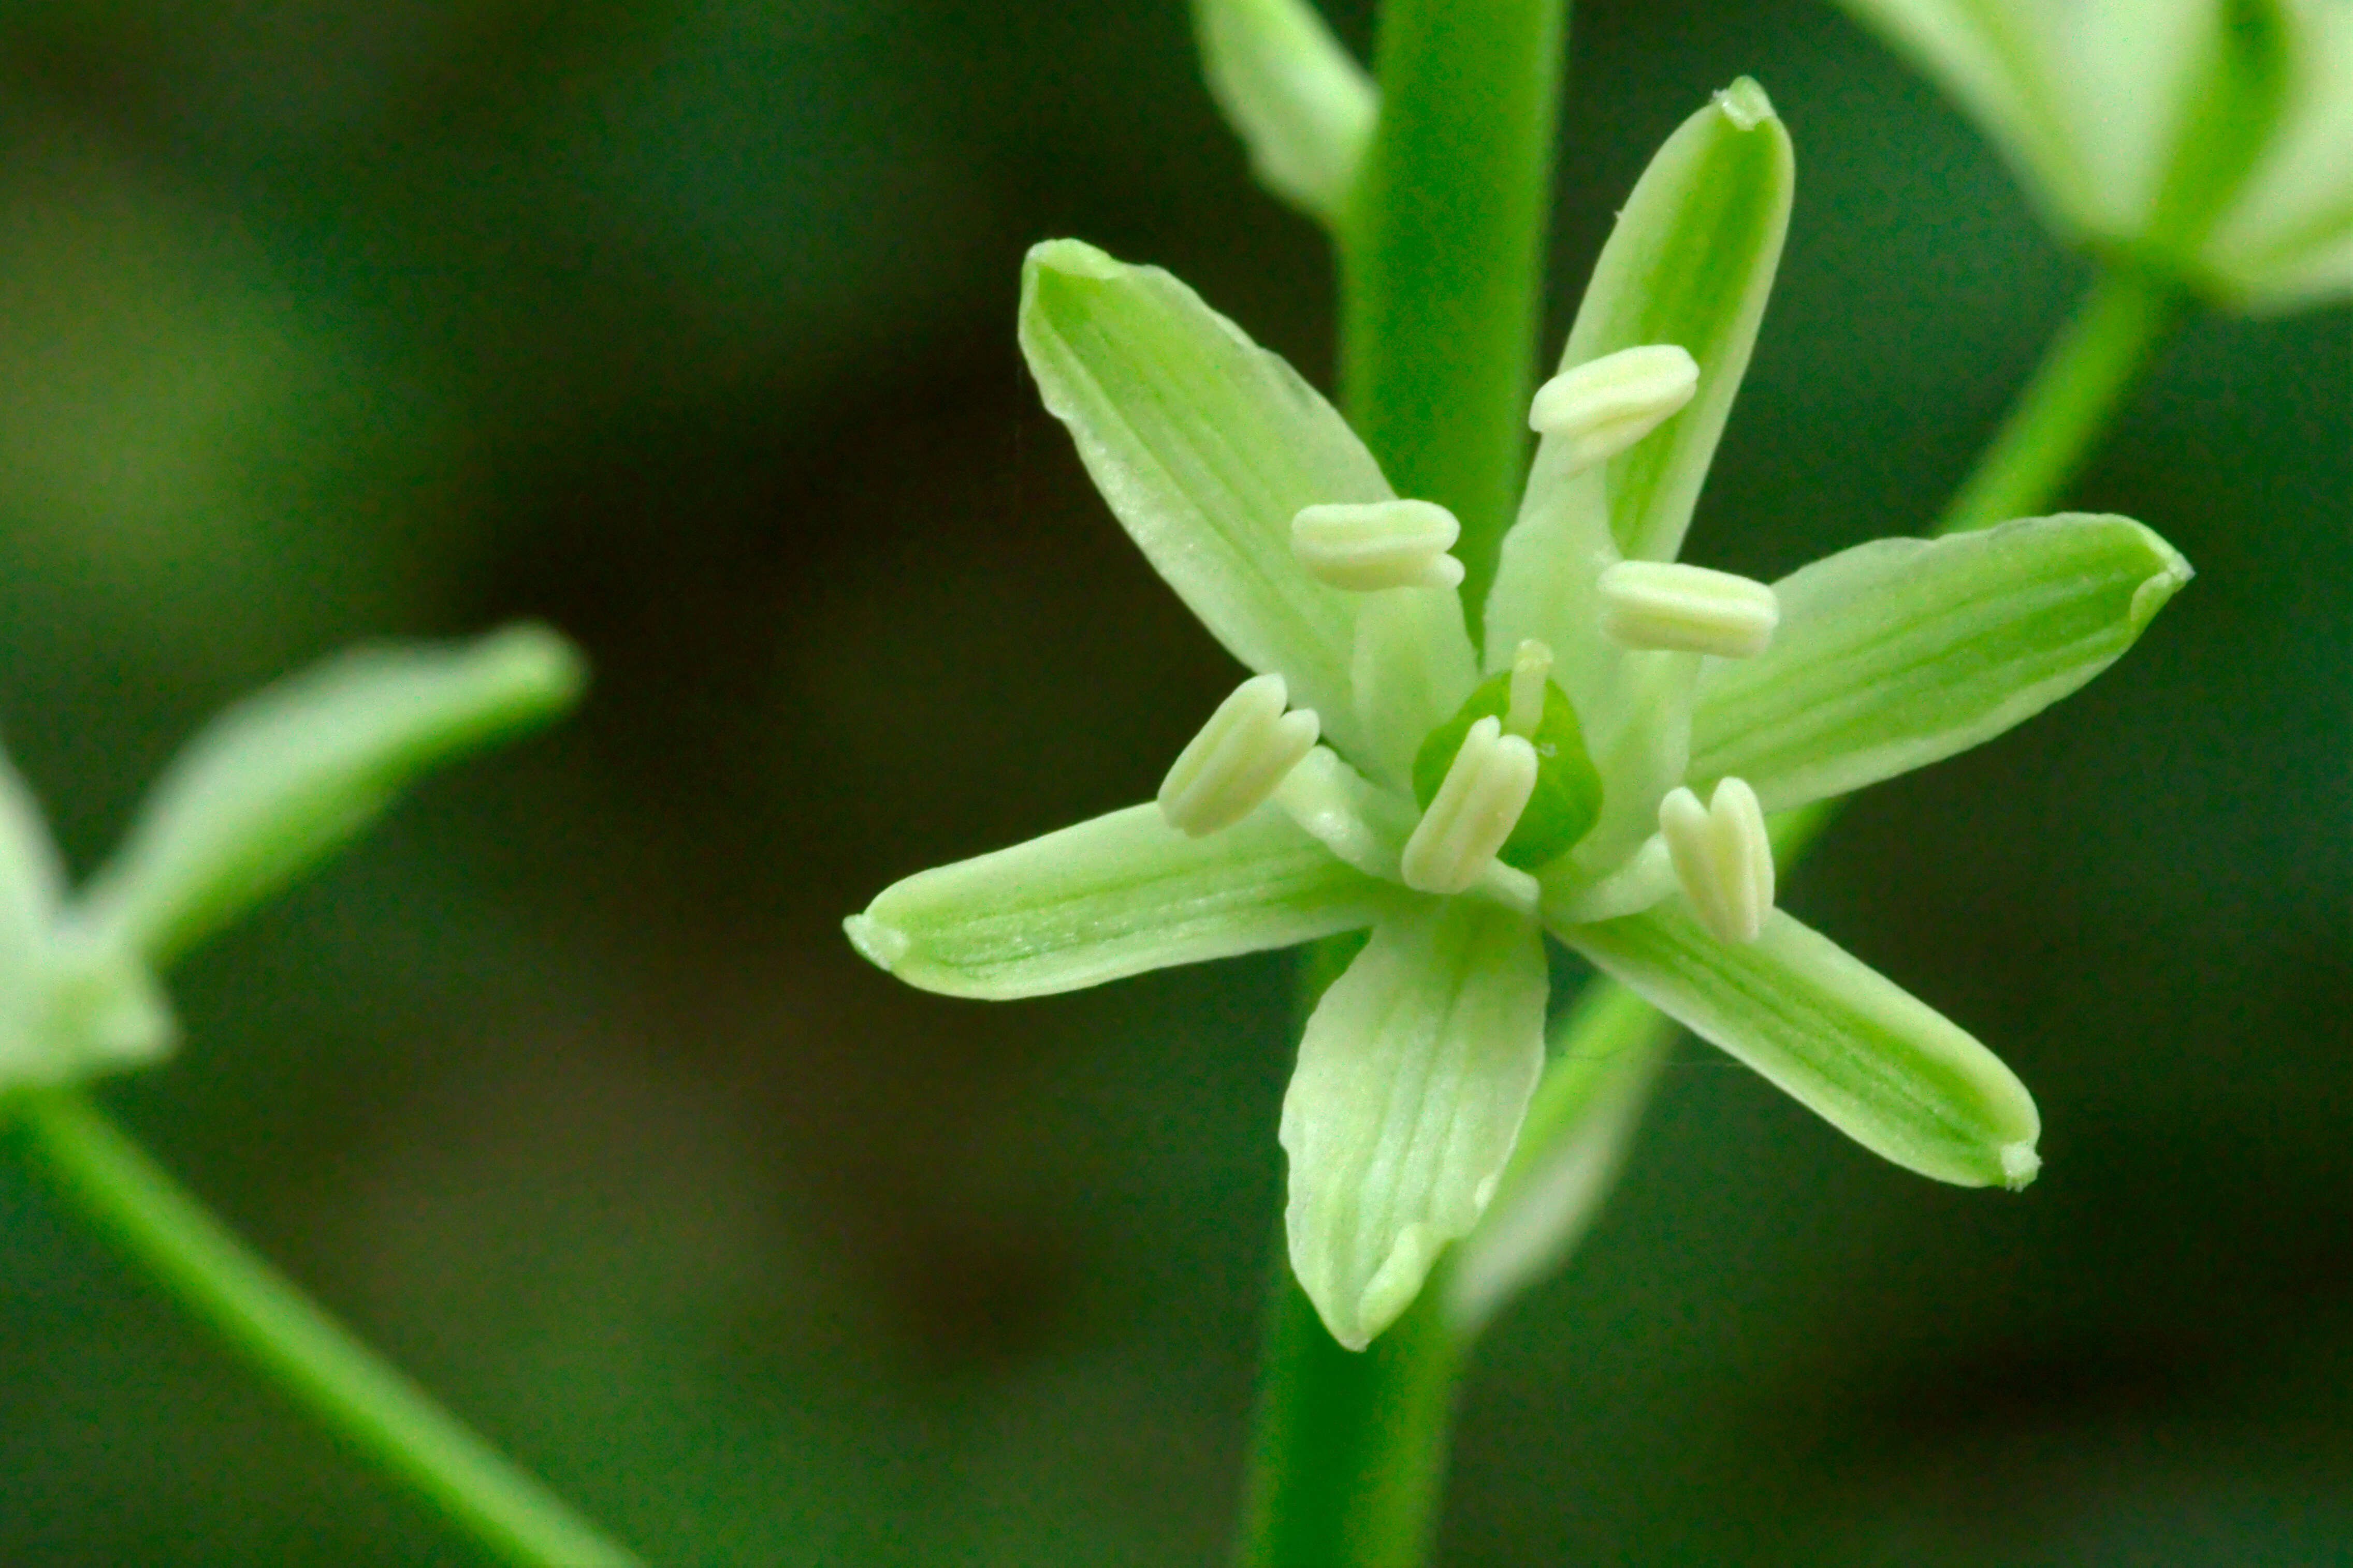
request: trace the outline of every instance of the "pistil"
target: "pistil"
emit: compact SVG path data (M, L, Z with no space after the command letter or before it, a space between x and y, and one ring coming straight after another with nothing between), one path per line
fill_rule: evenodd
M1543 720L1546 699L1546 683L1554 660L1550 647L1534 638L1523 640L1516 650L1510 679L1508 707L1502 725L1506 733L1533 741Z

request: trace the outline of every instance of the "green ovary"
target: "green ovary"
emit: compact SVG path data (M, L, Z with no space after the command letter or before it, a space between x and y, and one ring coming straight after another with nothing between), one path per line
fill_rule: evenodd
M1602 781L1584 745L1580 722L1567 696L1555 682L1546 680L1542 720L1530 741L1539 759L1538 777L1526 807L1496 858L1521 870L1535 871L1568 850L1591 829L1601 812ZM1507 715L1512 676L1508 671L1493 676L1477 687L1454 716L1430 732L1418 751L1411 771L1417 802L1426 810L1431 804L1471 726L1482 717Z

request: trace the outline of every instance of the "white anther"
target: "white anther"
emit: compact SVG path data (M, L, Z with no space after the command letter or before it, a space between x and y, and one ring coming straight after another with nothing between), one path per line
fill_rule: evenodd
M1475 884L1512 833L1533 792L1539 764L1533 745L1525 737L1503 734L1500 720L1491 715L1473 722L1430 805L1410 836L1402 853L1399 872L1406 886L1425 893L1461 893Z
M1529 423L1532 430L1566 442L1569 472L1582 470L1632 446L1688 403L1695 391L1699 368L1690 353L1676 344L1655 344L1628 348L1586 363L1552 378L1537 391L1530 409Z
M1778 596L1769 585L1731 574L1672 563L1623 561L1604 569L1598 581L1601 631L1614 641L1630 647L1691 651L1727 658L1746 658L1760 653L1769 645L1779 618Z
M1659 823L1679 885L1704 925L1722 942L1742 943L1756 940L1775 901L1775 868L1762 810L1754 790L1739 777L1726 777L1718 782L1710 805L1704 808L1693 790L1680 786L1662 800Z
M1165 820L1189 837L1199 837L1240 820L1268 798L1316 743L1320 722L1311 709L1286 713L1287 689L1281 675L1270 673L1245 681L1229 695L1176 759L1160 786L1157 798Z
M1293 550L1298 561L1317 579L1334 587L1366 592L1402 587L1453 588L1462 581L1464 567L1448 552L1460 535L1459 522L1445 508L1425 500L1394 500L1377 502L1309 505L1295 515L1293 524Z
M1509 701L1503 727L1506 733L1533 740L1541 725L1545 707L1546 682L1554 661L1551 649L1542 642L1534 638L1522 640L1515 653L1509 686Z

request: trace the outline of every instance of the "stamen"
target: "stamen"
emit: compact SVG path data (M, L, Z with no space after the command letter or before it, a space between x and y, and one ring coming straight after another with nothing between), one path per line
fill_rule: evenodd
M1604 569L1599 579L1601 631L1611 639L1630 647L1691 651L1727 658L1746 658L1760 653L1769 645L1779 617L1778 596L1771 586L1738 575L1673 563L1624 561Z
M1454 588L1463 578L1462 563L1448 553L1460 533L1459 522L1444 507L1422 500L1394 500L1369 503L1319 504L1303 508L1293 520L1293 553L1313 576L1332 586L1363 593L1402 587Z
M1523 640L1516 650L1509 687L1509 701L1503 727L1507 733L1533 741L1543 720L1546 683L1553 662L1552 650L1544 643L1534 638Z
M1522 736L1503 734L1500 721L1491 714L1472 723L1430 805L1406 844L1400 861L1400 876L1408 887L1428 893L1457 894L1473 886L1512 833L1535 786L1539 763L1532 744Z
M1686 349L1670 343L1630 347L1586 363L1550 379L1535 394L1528 418L1531 429L1567 442L1569 471L1578 471L1613 456L1634 444L1688 403L1695 392L1699 367Z
M1179 755L1164 780L1156 797L1166 821L1189 837L1199 837L1240 821L1270 796L1316 742L1320 722L1312 709L1284 713L1288 692L1281 675L1271 673L1246 680L1229 696Z
M1661 802L1660 829L1682 889L1704 925L1720 940L1732 944L1755 941L1775 901L1775 869L1762 810L1754 790L1739 777L1726 777L1718 782L1710 806L1704 808L1690 788L1676 788Z

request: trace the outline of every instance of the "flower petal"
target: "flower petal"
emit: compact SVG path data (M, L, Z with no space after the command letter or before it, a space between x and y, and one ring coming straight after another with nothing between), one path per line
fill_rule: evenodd
M1866 1148L1918 1173L1955 1184L2024 1186L2038 1169L2039 1116L2026 1089L2001 1062L1976 1039L1848 953L1782 912L1775 911L1754 943L1726 944L1709 935L1676 900L1638 916L1560 930L1556 934L1609 974L1754 1069Z
M1156 569L1226 647L1252 670L1284 674L1294 703L1314 709L1343 752L1362 753L1348 682L1356 614L1355 596L1314 580L1293 556L1292 521L1307 505L1394 500L1374 460L1328 403L1278 356L1262 349L1165 270L1124 265L1087 245L1064 239L1033 247L1026 262L1018 337L1048 410L1069 426L1081 457L1106 501Z
M2009 161L2022 189L2064 226L2073 228L2091 221L2104 198L2073 134L2074 120L2062 89L2066 79L2061 37L2035 24L2031 11L1999 0L1840 0L1855 19L1953 98ZM2146 134L2119 148L2147 162L2154 155Z
M1252 171L1261 184L1293 206L1330 225L1340 221L1377 119L1377 94L1370 77L1342 47L1308 0L1196 0L1194 16L1210 94L1249 150Z
M1070 991L1159 968L1283 946L1369 925L1403 898L1399 890L1342 862L1271 804L1220 832L1196 840L1166 826L1156 805L1146 804L1100 816L994 853L920 873L893 884L844 926L864 956L910 984L944 994L999 1000Z
M1505 1163L1541 1068L1548 973L1534 921L1478 900L1424 900L1386 920L1310 1016L1282 1112L1280 1139L1291 1160L1286 1225L1293 1269L1336 1341L1360 1350L1409 1306L1440 1249L1476 1223Z
M2064 513L1929 541L1890 538L1862 545L1807 566L1776 585L1784 617L1772 647L1752 659L1706 661L1694 718L1691 778L1698 785L1729 774L1747 779L1767 809L1784 809L1906 772L1992 738L2084 685L2129 647L2157 611L2191 574L2187 562L2156 533L2126 517Z
M2339 5L2284 5L2279 18L2289 28L2289 80L2281 121L2263 154L2208 238L2205 259L2253 307L2273 310L2312 302L2326 295L2353 292L2353 6Z
M64 896L62 868L36 799L4 752L0 752L0 988L6 988L36 960Z
M1743 78L1679 128L1655 155L1621 212L1594 272L1560 362L1563 372L1637 345L1672 344L1688 351L1699 366L1699 384L1691 402L1653 433L1609 460L1605 469L1610 539L1626 558L1663 561L1675 557L1746 365L1781 252L1793 193L1793 160L1787 132L1760 88ZM1540 445L1515 531L1543 520L1566 500L1571 443L1547 437ZM1561 648L1547 631L1533 627L1509 636L1535 636ZM1568 542L1588 554L1599 541Z
M403 646L359 648L238 702L217 718L184 750L152 793L123 847L90 886L73 918L103 947L118 942L158 967L280 887L369 824L411 780L444 759L520 728L546 721L574 702L584 681L578 655L546 627L522 625L461 647Z

